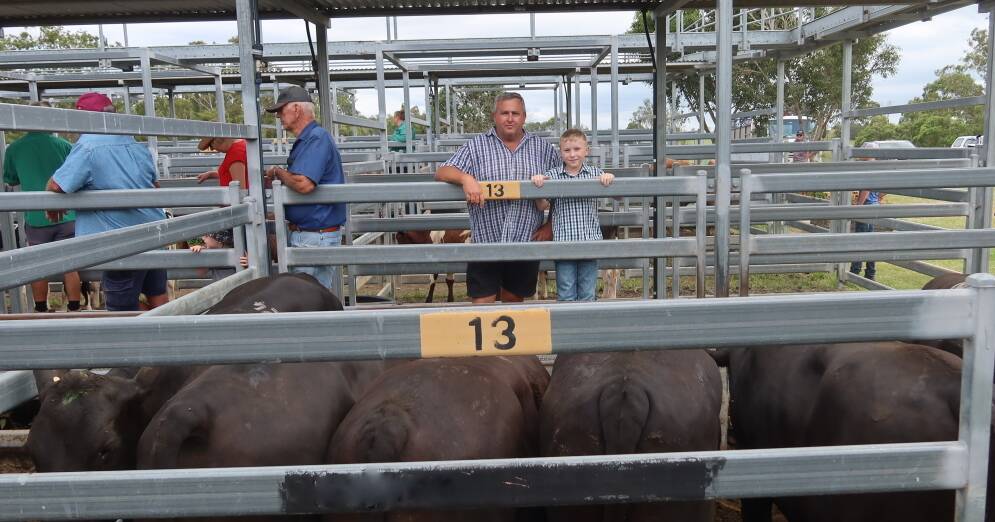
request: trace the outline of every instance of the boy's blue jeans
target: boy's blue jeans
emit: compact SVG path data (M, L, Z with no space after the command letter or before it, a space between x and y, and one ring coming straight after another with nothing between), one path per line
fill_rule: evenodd
M595 301L596 287L598 275L597 260L567 260L567 261L555 261L558 301Z
M337 231L320 233L318 232L292 231L290 235L289 242L291 247L301 247L305 248L341 246L341 230ZM324 286L329 289L338 296L340 290L332 288L332 284L336 268L328 265L322 266L300 266L294 267L289 271L294 272L306 273L313 276Z

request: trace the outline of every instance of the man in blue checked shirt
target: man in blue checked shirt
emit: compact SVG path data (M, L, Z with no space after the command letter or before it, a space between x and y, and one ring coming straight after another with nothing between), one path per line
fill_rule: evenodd
M529 181L533 175L543 173L560 163L558 150L543 139L524 130L526 115L524 99L518 93L503 93L496 97L492 115L495 126L487 132L473 138L460 147L449 160L439 167L434 179L462 186L468 204L471 227L471 242L476 243L547 241L553 238L551 225L542 223L543 214L531 200L492 200L485 203L479 181ZM520 302L535 293L539 261L468 262L467 269L467 289L473 303L506 302Z

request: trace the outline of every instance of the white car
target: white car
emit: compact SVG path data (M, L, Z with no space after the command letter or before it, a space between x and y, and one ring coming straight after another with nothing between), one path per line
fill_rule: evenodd
M973 136L969 135L967 136L961 136L955 139L954 143L949 147L954 148L971 148L981 146L983 145L983 136Z
M887 149L900 148L916 148L916 146L911 142L907 140L882 140L880 141L874 141L866 142L860 146L863 148Z

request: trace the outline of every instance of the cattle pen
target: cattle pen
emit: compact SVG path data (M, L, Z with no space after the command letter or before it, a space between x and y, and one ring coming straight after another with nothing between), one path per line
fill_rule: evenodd
M842 140L817 143L733 142L730 71L736 48L766 45L789 53L824 46L827 35L842 42L846 72L854 38L965 5L963 0L874 6L845 4L821 19L795 8L799 25L785 34L750 29L745 17L734 31L734 1L490 2L375 2L236 0L233 6L204 1L163 8L156 2L80 2L58 14L64 3L39 0L0 5L0 26L100 22L179 21L196 18L237 19L239 43L218 52L238 60L237 73L199 65L195 49L0 53L0 64L44 63L59 59L124 64L146 100L154 99L154 62L192 70L201 79L191 83L224 96L225 80L237 85L244 109L244 123L191 121L158 117L154 103L145 104L145 115L95 113L0 103L0 129L143 135L157 154L190 147L164 138L231 137L248 141L249 191L175 185L154 191L0 194L0 234L13 239L13 213L32 209L141 207L210 208L163 221L48 245L6 250L0 255L0 285L15 308L21 285L68 270L167 267L179 274L207 266L235 273L140 317L0 321L0 396L31 394L22 371L35 369L380 359L479 355L470 347L435 345L432 331L467 327L464 314L530 316L514 354L733 347L746 350L769 344L964 338L959 439L946 442L658 454L381 464L0 475L0 520L71 519L287 514L488 506L530 506L893 491L956 490L956 521L983 521L995 351L995 277L984 274L995 235L991 227L995 148L987 144L980 155L961 150L874 151L849 148L849 121L860 116L984 104L987 136L995 135L994 39L989 38L985 96L936 104L860 109L850 106L850 77L844 74ZM388 84L408 90L415 74L426 90L465 88L458 79L480 64L420 64L417 52L458 54L468 49L515 53L548 44L563 54L591 48L595 59L492 65L490 81L503 86L509 70L527 77L557 68L552 91L579 124L581 82L596 86L605 67L612 89L612 128L602 134L592 113L595 155L622 178L605 190L591 183L550 183L542 194L525 184L519 198L592 195L641 198L641 203L613 218L641 230L643 238L600 243L423 245L373 245L370 236L409 227L442 228L466 221L465 215L393 217L383 210L398 202L437 203L463 199L461 190L400 169L402 165L437 164L448 156L441 126L460 131L451 108L437 108L418 124L428 127L428 151L388 152L383 91ZM244 281L300 265L348 266L348 282L338 284L356 300L356 277L448 270L473 260L588 258L593 255L652 277L653 300L490 307L375 309L243 316L197 315ZM368 79L331 80L328 29L331 17L644 8L662 21L690 7L715 8L716 20L711 32L658 30L648 45L634 37L565 38L560 41L422 44L390 42L338 49L331 55L373 57L380 108L379 120L358 119L335 112L333 91ZM262 167L284 161L285 140L264 156L258 60L274 52L297 59L302 50L261 42L260 19L298 17L315 24L320 122L374 127L379 133L372 147L362 141L346 167L355 183L299 195L276 183L269 197L263 189ZM658 49L658 64L638 63L628 75L663 86L678 64L666 63L662 49L705 49L697 63L714 71L718 112L712 145L673 145L680 133L671 136L667 88L656 88L653 145L627 145L618 124L619 53L627 49ZM964 258L967 288L936 291L897 291L748 297L750 270L827 270L871 289L880 286L846 274L839 264L857 259L886 260L939 275L920 260ZM279 248L273 261L266 247L266 214L301 202L343 202L364 210L351 220L348 248ZM841 194L870 186L894 193L924 194L948 202L929 209L904 204L888 209L850 207ZM233 226L240 230L235 248L197 254L156 249L175 242ZM809 164L733 163L733 154L798 152L827 151L835 161ZM924 215L963 216L966 231L923 229L900 223L897 218ZM832 228L791 235L774 226L760 234L756 223L794 223L815 217L834 220ZM714 157L715 164L658 169L629 164L668 157ZM163 155L159 172L185 173L206 163L204 158ZM897 231L854 235L846 233L846 220L887 220ZM34 101L45 81L69 81L0 71L23 82ZM693 275L699 299L678 299L679 278ZM815 204L795 192L830 191L831 202ZM746 0L735 5L741 12L783 2ZM130 96L132 87L119 78L101 78L106 82ZM995 34L993 3L978 4ZM779 75L780 104L770 112L783 123L783 78ZM729 297L730 276L740 274L740 297ZM715 297L705 297L705 274L715 276ZM855 157L897 158L903 161L850 162ZM240 250L248 251L249 267L238 266ZM695 228L695 236L681 237L681 224ZM388 81L385 60L398 66Z

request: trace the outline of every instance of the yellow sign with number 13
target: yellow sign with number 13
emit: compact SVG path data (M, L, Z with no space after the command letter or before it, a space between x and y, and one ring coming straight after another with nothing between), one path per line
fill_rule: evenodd
M501 182L481 182L480 185L484 199L499 200L514 200L521 199L521 182L517 181L503 181Z
M552 353L550 313L548 309L529 309L525 310L500 310L481 312L444 312L421 314L420 322L421 357L424 357L548 354Z

